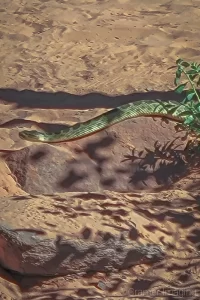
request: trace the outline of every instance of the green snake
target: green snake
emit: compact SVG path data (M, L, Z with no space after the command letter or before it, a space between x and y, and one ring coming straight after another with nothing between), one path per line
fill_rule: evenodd
M36 130L30 131L24 130L19 133L20 138L30 141L35 142L53 143L73 140L88 136L122 121L127 119L139 117L143 116L156 117L164 117L176 121L176 122L184 124L188 117L192 117L195 121L193 123L194 127L192 128L195 134L200 134L200 124L199 111L190 104L186 104L180 103L176 101L169 101L163 102L160 100L142 100L122 105L106 112L96 117L81 123L77 123L64 129L57 133L51 133L35 131Z

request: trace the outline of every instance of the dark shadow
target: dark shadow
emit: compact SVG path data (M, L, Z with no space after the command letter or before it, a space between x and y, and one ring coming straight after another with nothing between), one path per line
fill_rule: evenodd
M92 232L92 230L90 228L86 227L82 229L81 234L84 239L88 239L91 238Z
M198 249L196 250L200 251L200 231L199 229L195 229L191 231L187 238L191 243L195 244Z
M84 179L88 177L88 174L86 173L82 173L81 175L76 172L72 169L68 171L68 175L58 184L63 188L69 189L73 184Z
M18 196L13 196L12 199L13 201L26 200L32 200L32 196L30 195L18 195L20 196L16 195Z
M174 211L170 211L164 208L162 213L152 213L146 210L145 205L143 205L143 208L138 206L139 207L134 210L137 212L141 215L150 220L155 220L159 222L163 222L167 219L171 221L170 222L175 224L179 224L181 228L188 228L195 224L199 224L200 222L200 221L198 218L187 212L182 212L182 213ZM152 203L152 209L154 206L152 201ZM155 230L157 228L154 228L154 232Z
M138 152L134 149L130 155L125 155L125 158L122 162L130 161L130 165L132 165L134 170L133 175L131 175L129 183L133 185L137 184L139 182L143 182L143 184L147 186L146 181L149 177L153 176L155 178L158 188L155 188L155 191L159 191L159 187L166 189L172 187L173 184L192 173L199 170L200 166L200 155L199 157L200 150L199 146L194 142L189 142L185 150L176 149L182 144L175 146L174 144L176 139L161 146L157 141L154 145L153 151L147 148L143 151ZM121 173L121 168L116 171Z
M170 100L174 100L181 101L184 97L183 93L181 96L173 91L163 92L157 91L136 93L128 95L113 96L105 95L98 93L92 93L84 95L74 95L69 93L63 92L58 92L54 93L50 92L38 92L30 90L26 90L20 91L13 89L0 89L0 98L8 103L16 103L18 108L24 107L29 108L56 109L80 109L107 108L111 108L132 102L140 100L150 100L159 99L165 101Z
M47 151L45 154L45 151L37 151L37 152L33 154L30 156L30 160L35 161L37 161L41 159L46 155L47 155Z
M134 290L136 294L137 290L138 291L145 291L151 288L151 287L155 282L156 281L142 280L137 280L132 284L131 289L132 290ZM134 294L135 297L137 295L135 294ZM138 294L139 296L139 293Z
M97 154L97 150L100 149L108 147L112 144L114 144L116 141L113 137L109 136L107 137L105 137L98 141L94 142L87 143L83 151L88 154L89 157L93 160L97 162L99 167L101 167L102 164L108 160L108 157L105 156L101 156Z
M86 192L88 193L82 193L78 194L75 196L74 197L74 198L78 198L76 197L80 198L85 201L90 200L106 200L107 198L108 197L100 193L90 192Z
M16 281L15 275L14 273L10 271L5 269L1 266L0 267L0 278L2 278L8 281L9 282L16 284L17 284L17 279ZM2 282L1 284L0 282L0 288L1 286ZM1 289L0 291L1 292ZM1 297L1 294L0 295Z
M109 160L109 155L101 155L97 153L97 150L100 149L109 147L111 144L115 142L114 138L110 136L99 139L98 141L94 142L87 143L85 147L81 150L77 152L81 155L81 153L86 153L88 157L89 156L92 161L95 161L97 169L96 169L101 175L101 171L103 167L103 164ZM67 174L62 181L58 182L57 185L63 189L70 189L73 185L79 181L81 181L89 177L89 172L87 173L84 169L81 173L80 168L81 158L78 160L73 160L67 163ZM88 197L88 195L87 195L83 197Z

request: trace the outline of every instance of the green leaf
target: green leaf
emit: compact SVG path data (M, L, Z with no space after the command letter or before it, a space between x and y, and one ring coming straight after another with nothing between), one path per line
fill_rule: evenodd
M192 123L194 121L194 117L191 115L189 116L188 116L184 122L184 124L188 125Z
M181 75L177 70L176 72L176 76L174 80L174 84L176 87L179 83L181 76Z
M174 81L174 85L177 86L180 80L180 78L175 77Z
M184 98L181 103L183 104L187 104L188 100L187 102L187 98Z
M198 65L197 63L193 62L191 64L191 68L194 69L196 69Z
M199 78L196 84L197 84L198 87L200 84L200 76Z
M187 99L189 98L186 96L183 101L184 101L185 104L187 104L191 102L191 99Z
M200 103L198 101L198 103L194 105L195 114L196 116L196 112L200 112Z
M190 70L186 72L188 73L186 74L191 75L196 74L198 72L195 70Z
M188 90L186 90L186 95L193 93L194 93L194 89L192 88Z
M191 64L185 61L184 61L180 64L185 67L189 67L190 65Z
M174 83L177 87L179 81L181 77L182 71L179 67L176 72L176 76L174 82Z
M178 65L182 63L184 61L182 59L178 59L177 61L176 59L176 64Z
M193 92L189 92L191 93L188 93L186 97L188 101L192 100L192 99L195 95L195 93Z
M200 112L199 112L195 114L195 116L198 120L199 122L200 120Z
M188 82L185 83L180 85L175 89L175 92L181 94Z

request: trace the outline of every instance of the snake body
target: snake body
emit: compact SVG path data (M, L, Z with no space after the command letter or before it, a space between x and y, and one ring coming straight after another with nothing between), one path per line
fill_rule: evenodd
M159 100L141 100L135 102L129 103L115 108L87 121L75 124L57 133L51 133L35 131L36 130L30 131L24 130L19 133L20 138L34 142L54 143L68 141L77 139L93 134L97 132L127 119L134 118L142 116L159 117L165 117L172 120L176 121L179 123L183 123L191 112L191 108L189 111L189 105L180 103L176 101L169 101L163 102ZM197 128L196 131L200 132L200 129Z

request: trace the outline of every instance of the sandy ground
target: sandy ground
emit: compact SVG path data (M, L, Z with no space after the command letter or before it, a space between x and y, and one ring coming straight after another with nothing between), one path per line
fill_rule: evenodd
M177 58L199 62L200 50L200 41L199 22L200 12L198 0L167 1L133 0L39 0L1 0L0 15L0 145L1 152L0 169L0 195L8 200L10 196L50 193L84 192L91 191L99 193L91 209L99 202L105 190L109 190L110 195L119 192L117 206L124 197L124 193L145 190L150 199L148 204L153 210L145 214L140 195L137 200L140 207L136 224L142 214L143 222L139 227L140 234L155 242L162 241L162 234L177 241L175 254L182 247L184 260L171 259L155 270L140 265L134 269L134 276L130 271L120 274L113 274L111 279L112 285L105 299L114 299L130 289L150 291L150 284L147 278L149 274L154 290L160 282L178 294L185 289L188 299L197 299L199 291L199 260L189 258L189 248L193 256L199 248L200 235L198 227L199 197L182 196L188 191L198 193L200 180L198 157L181 162L175 158L173 150L169 150L173 160L166 165L156 166L156 172L144 173L144 169L138 173L138 165L129 164L128 174L121 168L113 183L111 176L124 158L131 160L134 146L139 152L149 147L156 158L163 150L155 152L155 142L159 141L162 145L175 139L181 155L187 140L182 133L177 133L174 128L174 123L164 124L159 120L141 118L136 121L129 120L88 138L78 141L46 147L50 157L39 159L38 165L25 159L23 149L31 154L31 143L22 141L17 134L23 128L58 130L64 125L86 120L116 106L136 100L158 98L164 100L181 98L173 93L174 70L169 68L174 65ZM104 291L96 286L97 278L71 278L65 277L48 280L37 278L19 278L8 273L2 269L0 284L1 299L7 300L24 299L98 299L105 297ZM74 159L81 170L92 175L78 183L68 184L61 190L56 186L52 188L52 181L47 181L53 174L58 175L59 165L66 165L67 171L65 181L77 175L70 164ZM148 192L167 190L166 198L179 201L173 207L173 215L167 211L168 203L160 202L159 193L152 194ZM117 221L119 226L126 227L131 214ZM21 228L31 226L25 217L20 224ZM185 208L182 198L191 200ZM80 227L84 227L85 219L80 217ZM160 299L176 299L171 296L160 296ZM155 227L161 229L159 233L152 231ZM106 147L102 147L102 141L108 141ZM158 211L162 211L160 218L156 218ZM169 217L165 223L163 220L165 214ZM38 174L45 164L44 173ZM151 227L145 227L147 221L151 223ZM145 230L151 231L150 238ZM132 185L128 184L131 175ZM39 154L41 145L37 144ZM59 180L64 175L59 173ZM167 155L159 159L166 159ZM91 221L90 226L95 226ZM90 291L91 285L94 290Z

